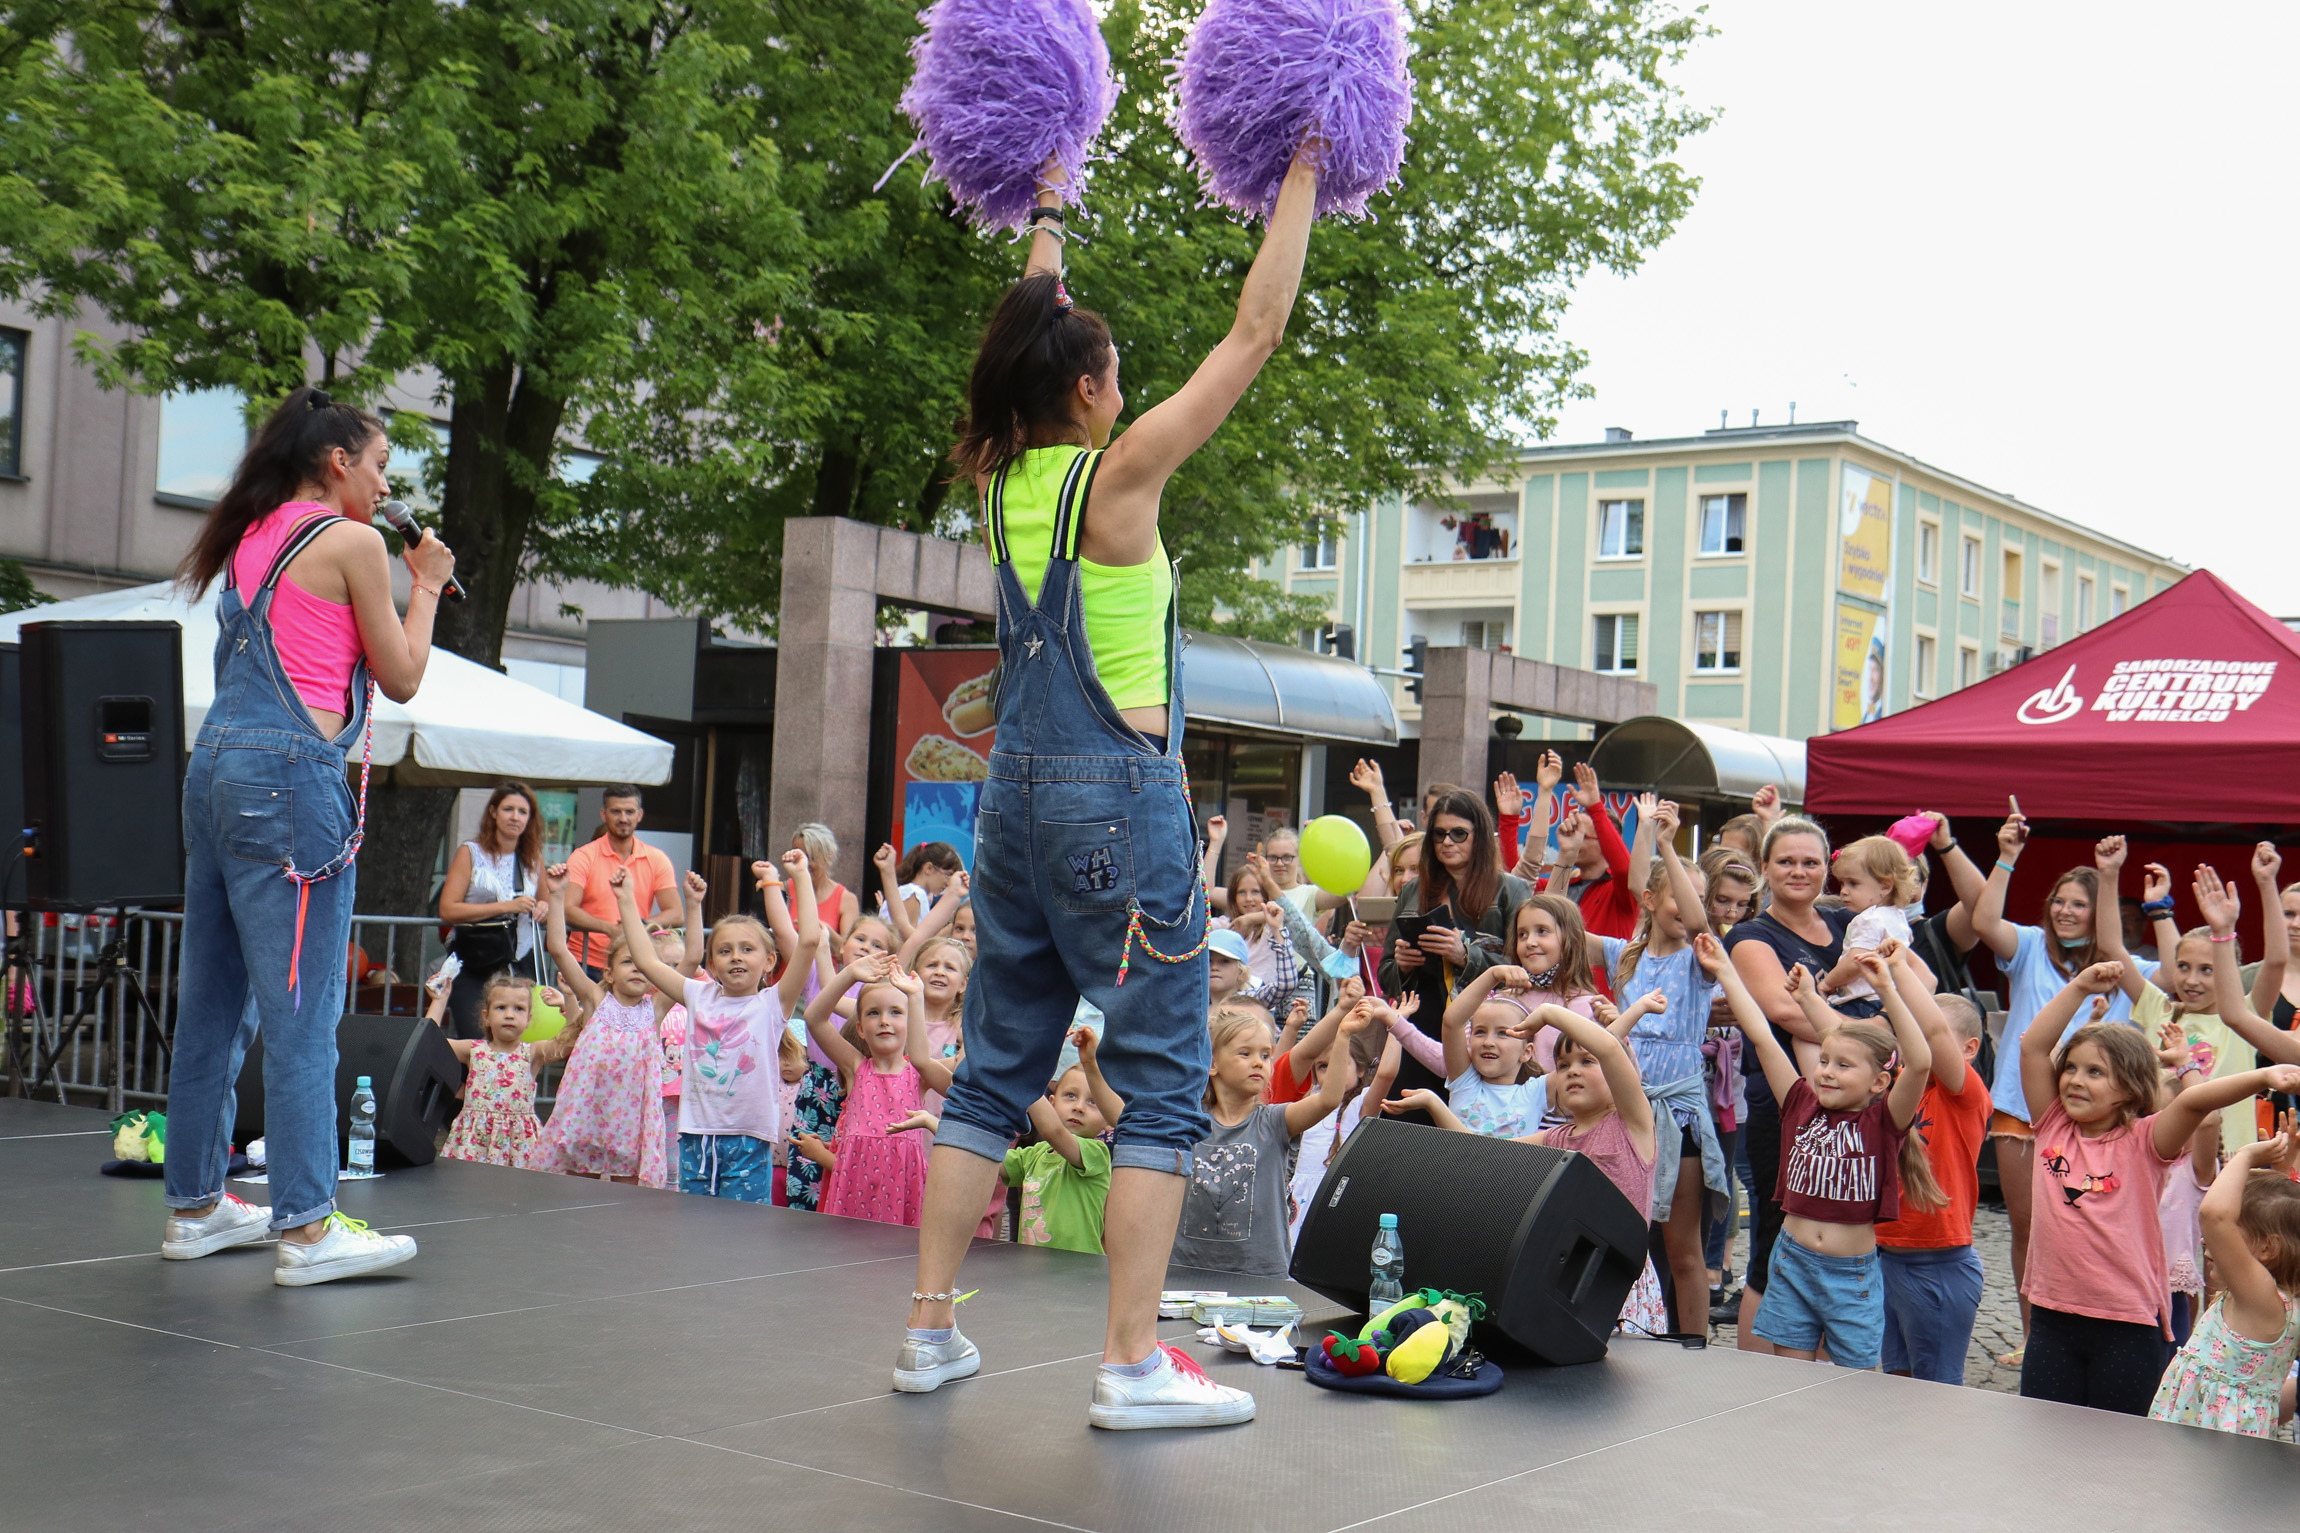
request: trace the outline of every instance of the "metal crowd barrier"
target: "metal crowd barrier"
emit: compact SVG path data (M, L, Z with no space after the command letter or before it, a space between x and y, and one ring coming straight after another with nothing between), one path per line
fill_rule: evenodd
M173 911L46 915L18 911L0 1007L0 1092L118 1112L165 1106L176 1016L183 916ZM345 988L345 1013L420 1015L425 1005L420 981L445 953L436 916L355 916L351 941L365 954L368 981ZM539 1074L538 1109L546 1117L559 1070L554 1066Z

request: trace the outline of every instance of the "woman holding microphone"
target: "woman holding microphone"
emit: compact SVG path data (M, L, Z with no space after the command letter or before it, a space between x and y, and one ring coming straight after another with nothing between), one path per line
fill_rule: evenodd
M384 541L370 520L387 494L388 445L380 419L308 386L292 392L258 432L179 570L179 582L195 596L222 578L214 700L195 740L184 786L185 930L170 1098L163 1258L188 1259L278 1236L274 1282L299 1287L397 1266L416 1254L412 1238L376 1235L336 1211L336 1045L364 810L346 784L345 753L361 741L372 687L398 703L414 697L427 664L436 607L455 560L429 532L405 552L413 587L405 619L395 609ZM262 1030L271 1208L252 1206L225 1192L237 1078L250 1039Z

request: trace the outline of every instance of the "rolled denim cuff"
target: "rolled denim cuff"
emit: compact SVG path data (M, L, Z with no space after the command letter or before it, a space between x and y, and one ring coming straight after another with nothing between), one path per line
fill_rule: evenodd
M275 1233L291 1229L298 1229L327 1218L337 1209L335 1201L330 1199L315 1210L284 1214L276 1206L272 1211L269 1227Z
M945 1113L933 1141L935 1147L949 1147L995 1162L1002 1163L1012 1143L1012 1137L951 1116Z
M165 1205L172 1210L179 1210L204 1207L217 1202L225 1195L226 1189L220 1188L212 1193L191 1196L167 1195L164 1198Z
M1192 1172L1193 1148L1149 1143L1118 1143L1112 1150L1112 1168L1127 1167L1150 1170L1187 1178Z

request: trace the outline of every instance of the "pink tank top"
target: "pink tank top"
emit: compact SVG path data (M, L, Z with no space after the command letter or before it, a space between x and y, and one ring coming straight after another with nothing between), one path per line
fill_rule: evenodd
M301 699L311 708L337 714L351 712L350 681L364 651L352 605L320 599L298 585L290 572L279 580L269 615L282 668ZM312 514L330 509L313 502L287 502L249 527L234 555L234 580L243 599L250 601L291 532Z

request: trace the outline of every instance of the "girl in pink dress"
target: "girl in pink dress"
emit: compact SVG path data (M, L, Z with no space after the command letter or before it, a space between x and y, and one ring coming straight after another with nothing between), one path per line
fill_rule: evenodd
M510 1167L524 1166L542 1130L535 1111L535 1066L565 1058L569 1046L563 1038L530 1043L521 1040L531 1021L531 983L525 978L501 972L487 979L480 998L482 1037L476 1040L452 1039L448 1043L468 1070L460 1095L463 1104L439 1153L442 1157ZM434 980L428 1019L444 1027L449 987ZM545 1001L564 1008L559 992L545 987Z
M919 1224L927 1171L927 1146L921 1130L931 1130L934 1119L921 1108L924 1090L947 1091L953 1076L949 1066L929 1055L921 1011L923 985L915 974L895 969L890 959L873 956L844 968L806 1010L808 1031L847 1081L847 1095L830 1145L811 1134L794 1135L793 1148L828 1172L819 1209L825 1213L911 1226ZM850 984L858 984L855 1021L842 1030L834 1027L835 1003Z
M531 1169L659 1187L668 1186L665 1128L661 1106L661 1027L672 1002L651 985L619 935L610 948L603 987L591 980L566 944L564 864L544 872L549 909L548 945L563 981L588 1016L573 1040L551 1120L525 1163ZM701 902L708 885L691 871L685 881L686 923L682 973L692 974L701 958ZM656 938L658 956L670 964L680 940L667 932Z

